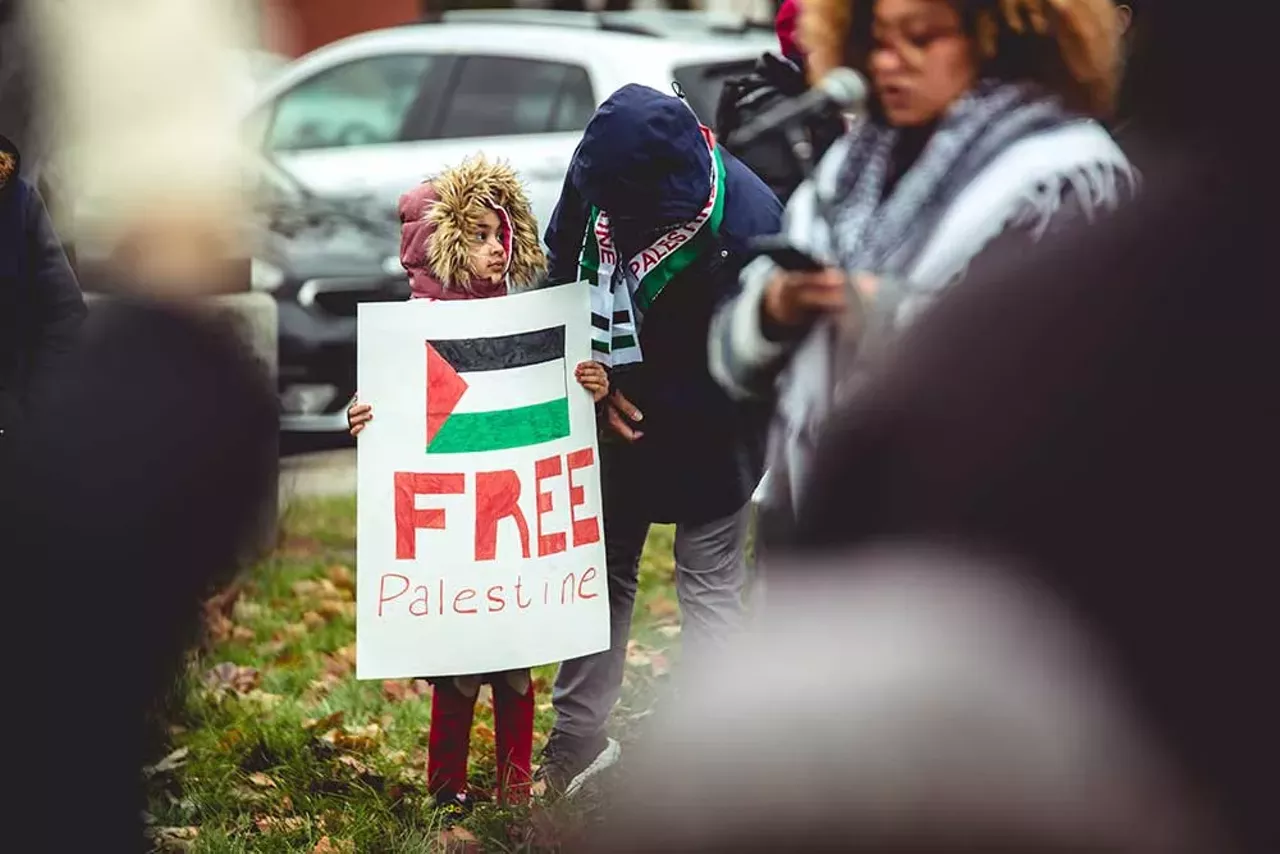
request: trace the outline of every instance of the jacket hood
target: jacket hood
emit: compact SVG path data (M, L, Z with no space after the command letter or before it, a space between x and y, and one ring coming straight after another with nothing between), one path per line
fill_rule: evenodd
M434 177L400 197L399 212L402 225L401 263L409 273L414 296L442 299L497 295L506 292L507 286L522 288L535 285L546 270L546 258L539 241L537 227L527 196L516 174L508 165L475 157ZM502 224L504 246L507 251L507 280L496 284L472 275L469 262L471 237L485 211L496 211Z
M0 135L0 191L2 191L12 183L15 184L20 173L21 157L16 145L7 137Z
M586 201L608 213L612 222L637 230L647 230L687 222L698 215L710 195L711 156L698 120L690 108L680 99L637 84L627 85L610 96L595 112L576 151L570 173L571 182Z

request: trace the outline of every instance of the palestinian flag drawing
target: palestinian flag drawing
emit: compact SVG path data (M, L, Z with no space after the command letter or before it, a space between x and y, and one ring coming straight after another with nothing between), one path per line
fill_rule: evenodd
M426 453L437 454L494 451L533 445L570 436L570 424L566 377L564 326L489 338L427 340Z

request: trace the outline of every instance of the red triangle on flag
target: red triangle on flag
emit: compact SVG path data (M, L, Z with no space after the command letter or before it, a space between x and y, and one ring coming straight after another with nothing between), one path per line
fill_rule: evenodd
M426 345L427 353L426 407L426 441L429 446L453 411L462 396L468 388L468 384L449 362L440 355L428 341Z

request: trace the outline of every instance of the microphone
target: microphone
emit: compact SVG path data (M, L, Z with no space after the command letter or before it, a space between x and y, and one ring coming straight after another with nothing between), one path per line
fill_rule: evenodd
M833 106L843 112L865 103L867 91L866 83L858 73L848 68L838 67L830 72L815 86L802 95L784 100L730 135L726 143L731 147L744 147L763 137L779 133L785 133L791 127Z

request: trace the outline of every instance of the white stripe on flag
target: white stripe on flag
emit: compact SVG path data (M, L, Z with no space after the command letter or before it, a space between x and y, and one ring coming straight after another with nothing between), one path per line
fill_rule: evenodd
M556 359L548 362L501 370L461 373L468 386L454 411L458 413L486 412L512 409L537 404L564 397L566 390L565 359Z

